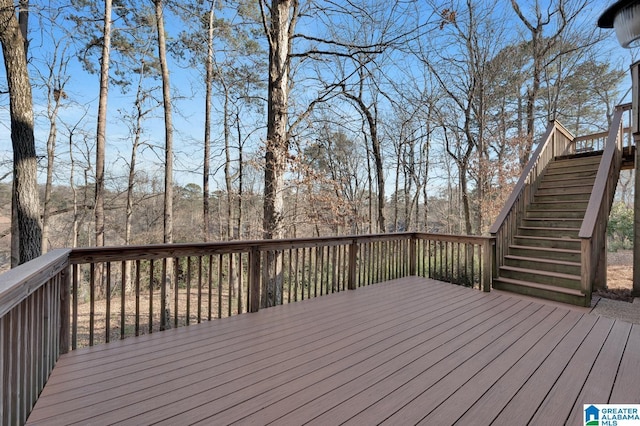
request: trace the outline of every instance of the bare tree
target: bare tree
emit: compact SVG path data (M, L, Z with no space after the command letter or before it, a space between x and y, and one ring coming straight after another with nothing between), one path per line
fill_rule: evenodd
M164 7L163 0L154 0L157 32L158 51L162 78L163 107L164 113L165 139L165 163L164 198L164 210L163 243L168 244L173 243L173 140L173 133L172 110L170 87L170 77L167 60L166 47L166 39L164 23ZM165 305L162 308L161 328L169 326L170 312L170 302L171 298L165 295ZM164 275L171 281L172 264L168 259L165 265L166 269Z
M28 1L20 2L20 18L17 17L13 1L0 0L0 35L7 79L9 94L11 125L11 135L13 150L13 203L16 215L12 218L12 223L17 223L17 237L19 241L18 256L12 255L12 259L17 259L17 263L22 264L41 255L42 239L37 182L37 166L35 146L33 108L32 94L27 64L27 31Z
M42 219L43 239L42 252L45 253L49 245L49 220L51 212L51 199L53 180L53 172L55 164L55 154L58 129L57 128L58 114L61 104L67 97L65 90L65 86L70 77L66 72L66 70L70 57L66 52L66 48L62 46L61 40L54 40L54 47L52 59L47 65L48 71L48 75L42 77L45 79L47 90L47 115L49 122L49 134L47 140L47 164L45 189Z
M590 5L591 0L554 0L543 6L539 0L535 0L530 10L532 16L527 17L527 11L522 8L517 0L511 0L512 7L520 21L523 23L530 35L528 42L532 62L530 73L531 80L526 89L526 130L527 142L520 156L520 162L523 167L528 160L531 153L534 140L537 101L539 97L544 69L565 53L576 49L575 45L566 44L566 49L561 49L560 45L565 39L573 24L579 20L582 12ZM579 48L588 46L596 40L592 40ZM591 31L595 31L594 25Z

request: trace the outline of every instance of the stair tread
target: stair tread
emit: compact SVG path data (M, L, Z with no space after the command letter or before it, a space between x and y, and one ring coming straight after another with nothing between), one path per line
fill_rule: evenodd
M512 260L531 261L550 264L570 266L580 266L580 262L576 262L561 260L542 258L524 256L512 255L507 255L504 257Z
M554 217L525 217L524 220L537 221L561 221L559 222L566 221L581 221L584 219L578 218Z
M510 271L523 273L535 275L542 275L550 277L565 279L574 280L581 280L581 275L576 275L557 272L546 271L540 270L536 270L525 268L504 265L499 268L502 269L510 270Z
M530 236L517 234L514 238L524 238L541 240L558 241L578 242L582 241L578 238L564 237L554 237L534 236Z
M543 194L546 195L559 195L578 194L582 194L591 193L592 191L593 185L588 185L590 186L586 186L574 187L566 189L564 193L558 194ZM540 191L547 191L550 189L558 189L556 188L541 188L536 192L536 196Z
M539 251L544 252L566 253L573 254L581 254L580 250L564 249L560 248L544 247L533 246L515 245L511 245L510 248L517 249L522 249Z
M496 282L504 282L504 283L533 288L541 290L545 290L553 292L561 293L575 296L584 297L584 293L580 290L538 283L508 278L501 277L494 280Z
M584 209L528 209L527 211L528 213L539 212L564 212L562 213L571 212L583 212L586 210Z
M573 231L578 230L581 228L579 227L542 227L524 226L520 226L519 229L532 230L545 230L566 231Z

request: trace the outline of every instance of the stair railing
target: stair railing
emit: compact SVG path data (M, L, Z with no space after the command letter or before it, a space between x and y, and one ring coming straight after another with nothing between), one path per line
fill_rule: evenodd
M559 122L555 120L550 122L544 135L523 171L510 196L490 230L490 234L495 238L496 244L494 278L498 277L499 269L504 263L504 257L507 253L508 248L513 242L519 225L519 221L527 208L532 202L543 173L547 166L556 156L565 155L573 148L575 137Z
M606 229L611 206L613 201L622 163L622 149L624 141L625 130L623 126L623 117L625 112L630 110L630 105L617 106L608 134L603 154L598 170L583 222L579 234L581 241L581 289L589 300L594 287L606 287Z

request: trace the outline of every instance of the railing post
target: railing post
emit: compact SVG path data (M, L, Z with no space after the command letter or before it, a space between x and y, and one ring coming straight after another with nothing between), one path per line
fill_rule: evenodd
M482 245L482 257L483 261L482 272L482 281L481 285L484 292L491 292L491 285L492 273L494 265L493 244L493 239L485 239Z
M71 266L67 262L67 266L61 271L60 296L60 319L59 342L60 354L64 354L69 351L70 343L70 304Z
M409 276L417 276L417 237L414 233L409 240Z
M260 273L261 265L260 252L257 247L252 247L249 256L249 301L248 312L258 312L260 305Z
M357 275L357 262L358 248L358 244L355 239L349 246L349 253L348 276L348 290L355 290L357 287L357 281L356 283Z

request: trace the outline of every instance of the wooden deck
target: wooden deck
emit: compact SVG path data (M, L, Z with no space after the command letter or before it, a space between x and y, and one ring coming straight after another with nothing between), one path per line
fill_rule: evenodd
M640 403L640 327L564 307L547 305L502 294L482 292L422 278L411 277L215 321L80 350L61 356L27 424L166 424L309 424L397 425L420 424L442 425L527 424L581 424L583 403Z

